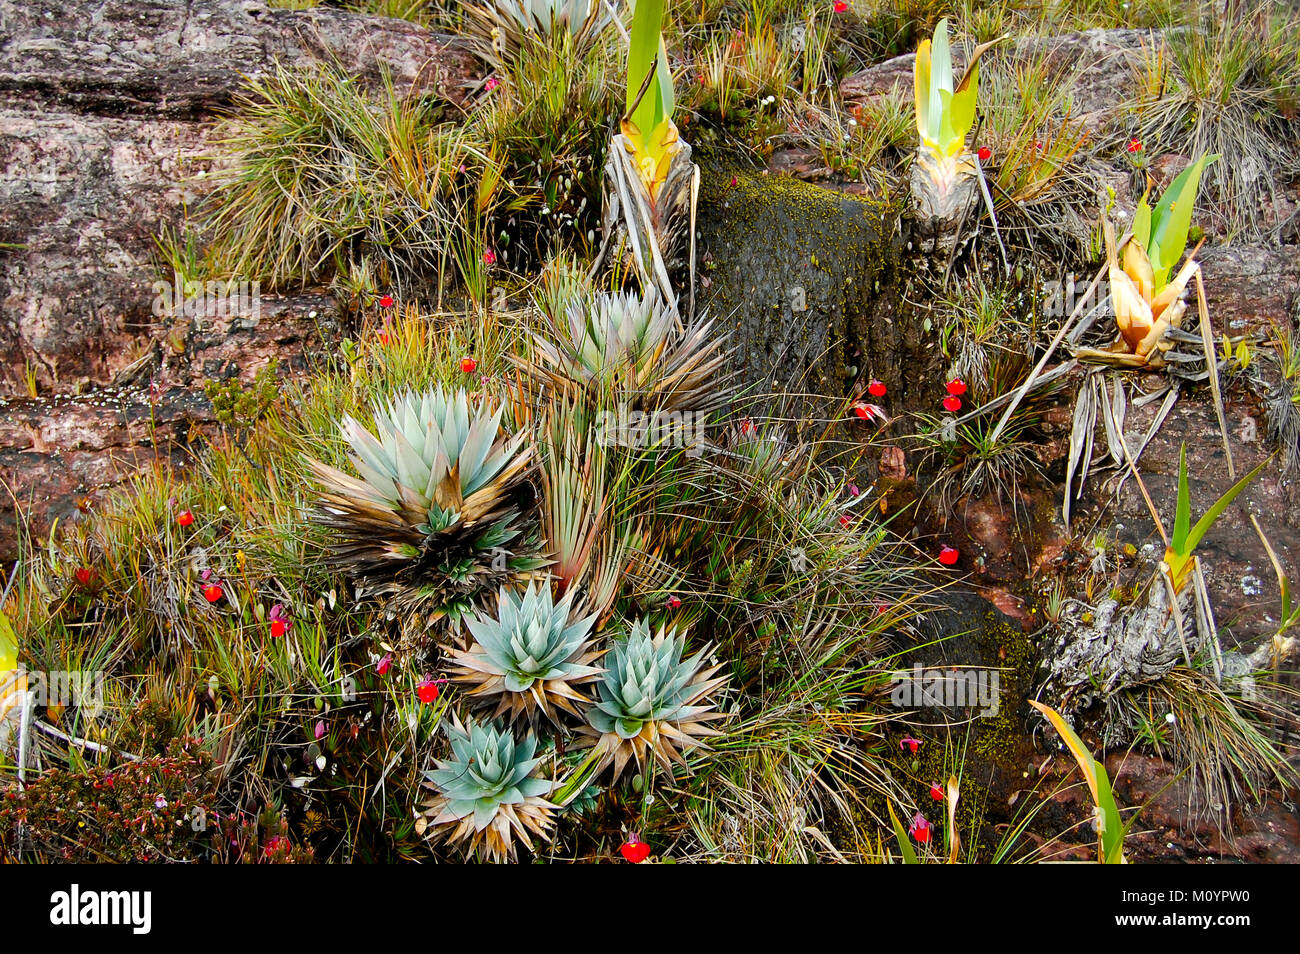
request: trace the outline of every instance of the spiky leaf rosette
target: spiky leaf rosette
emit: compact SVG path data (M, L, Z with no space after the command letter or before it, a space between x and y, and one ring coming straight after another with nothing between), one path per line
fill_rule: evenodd
M499 594L497 614L467 618L467 626L474 639L470 649L453 651L456 681L467 687L470 701L497 701L494 717L507 714L512 721L523 718L535 721L539 713L559 727L559 709L581 718L577 705L591 701L574 687L594 680L602 670L591 665L602 654L592 649L589 639L595 615L570 621L573 604L573 591L555 603L549 585L534 586L531 582L522 596L502 588Z
M581 57L612 22L601 0L489 0L485 3L468 3L463 5L466 32L473 52L499 71L505 70L516 58L523 43L530 37L559 42L565 33L572 37L575 52Z
M497 862L514 860L516 836L532 851L532 834L547 842L556 806L542 797L552 790L552 782L534 776L541 759L536 757L537 739L531 732L518 741L509 730L469 720L463 726L454 715L448 731L453 757L435 762L438 767L423 774L437 794L427 805L421 830L432 828L429 837L463 847L467 854L477 853L480 858Z
M450 616L453 620L499 586L541 566L545 562L515 553L528 525L522 509L531 491L526 479L532 463L532 450L521 435L507 438L500 429L501 410L485 405L473 410L464 392L439 389L404 393L376 411L374 433L352 417L345 418L342 430L360 479L317 461L310 466L323 485L315 520L339 535L330 546L329 562L357 580L360 595L391 596L397 612L419 614L429 622Z
M729 392L719 373L725 359L721 338L711 338L712 321L703 320L683 329L674 312L653 289L642 296L623 292L578 297L568 304L565 324L553 327L555 342L536 335L534 360L518 359L534 384L573 397L592 389L626 402L631 409L704 412L724 404Z
M706 724L721 717L711 696L727 680L714 677L721 666L705 667L703 661L707 648L684 660L685 636L661 627L652 637L647 620L638 620L625 640L617 641L606 657L607 671L600 681L597 705L588 712L587 736L592 737L600 769L612 764L615 781L633 763L643 774L658 766L670 773L677 764L690 770L683 753L693 749L708 749L703 739L721 734Z

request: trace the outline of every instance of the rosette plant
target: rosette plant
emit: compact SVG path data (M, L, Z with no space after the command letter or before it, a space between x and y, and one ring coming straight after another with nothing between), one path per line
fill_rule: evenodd
M556 806L543 797L552 790L552 783L535 775L541 759L535 756L538 741L531 732L519 741L509 730L469 720L464 726L453 716L448 732L453 756L436 762L436 768L424 773L428 783L437 793L425 811L420 828L436 840L444 840L486 860L500 862L514 859L516 836L528 849L533 850L532 835L548 841Z
M469 649L453 652L456 681L466 687L469 701L496 701L494 716L505 714L512 720L526 718L534 722L540 713L558 727L560 710L580 719L578 705L591 702L575 687L593 681L602 670L591 665L602 654L592 648L590 637L595 615L570 621L574 591L555 603L549 585L530 585L521 596L504 588L499 593L497 614L467 618L466 625L474 640Z
M596 762L601 768L613 764L613 779L619 778L627 767L634 765L644 774L658 767L671 772L675 765L690 769L683 754L693 749L707 749L704 739L721 734L707 724L722 717L716 710L716 693L726 680L716 675L721 666L705 667L704 658L707 648L685 659L685 637L662 627L652 636L647 620L637 620L627 638L616 642L605 659L607 669L598 686L599 696L596 706L589 711L586 733L594 739Z
M337 534L329 544L329 562L357 580L359 594L392 596L399 611L417 613L429 623L448 616L454 621L499 584L525 576L545 561L506 550L526 533L524 510L531 491L526 480L532 465L532 450L521 435L507 437L499 425L504 408L472 407L464 391L438 388L419 393L405 392L375 411L373 431L349 416L341 429L359 478L317 461L310 465L323 486L315 520Z

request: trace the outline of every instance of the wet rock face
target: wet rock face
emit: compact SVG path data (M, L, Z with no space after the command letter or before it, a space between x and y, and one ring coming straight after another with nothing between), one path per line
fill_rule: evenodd
M788 177L704 168L699 204L699 306L718 321L719 330L728 333L744 395L822 394L837 397L849 393L855 380L881 379L889 388L892 406L899 407L919 379L920 367L911 355L923 349L919 330L893 318L898 303L899 255L896 247L897 209L893 205L829 190Z
M273 358L283 374L304 369L305 355L338 334L339 316L331 298L311 294L243 301L214 315L170 314L160 306L159 272L156 240L165 224L174 228L199 205L217 168L216 111L231 106L246 77L264 74L277 66L335 62L364 82L378 81L385 68L398 88L459 102L476 64L450 40L405 21L368 17L325 7L295 13L244 0L111 0L105 3L37 4L0 0L0 482L13 491L0 499L0 558L12 559L20 530L39 539L54 519L71 520L83 506L147 465L187 460L191 444L215 425L202 386L207 379L237 377L246 382Z
M200 202L216 151L213 111L230 105L244 80L285 64L335 61L365 82L388 68L399 91L415 88L455 102L474 64L445 39L404 21L370 18L326 8L293 13L242 0L118 0L104 4L46 5L0 0L0 239L0 394L22 394L28 372L45 391L109 382L157 330L152 308L158 233Z
M121 371L118 381L77 396L69 393L35 398L0 396L0 484L9 489L0 502L0 563L14 560L21 535L35 542L45 535L56 520L66 525L140 471L157 465L183 468L192 464L204 440L218 429L214 411L202 388L206 381L237 378L246 384L274 360L282 377L305 374L312 354L339 337L342 326L335 302L329 296L304 294L290 297L262 296L259 311L214 318L195 317L178 321L163 339L154 342Z

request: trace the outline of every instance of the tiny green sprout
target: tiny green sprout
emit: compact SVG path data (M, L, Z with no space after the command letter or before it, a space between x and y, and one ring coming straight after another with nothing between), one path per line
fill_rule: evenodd
M1169 568L1169 576L1176 593L1183 591L1193 564L1194 551L1209 530L1230 504L1258 475L1272 458L1266 459L1236 483L1216 501L1193 527L1190 520L1190 501L1186 457L1186 443L1181 446L1180 455L1176 511L1173 533L1166 550L1165 562Z

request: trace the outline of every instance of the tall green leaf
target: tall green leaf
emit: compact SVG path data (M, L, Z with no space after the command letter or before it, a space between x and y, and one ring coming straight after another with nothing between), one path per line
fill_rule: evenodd
M671 109L672 85L661 34L664 6L664 0L636 0L629 40L626 106L624 111L631 114L632 120L643 136L649 136ZM637 97L657 57L655 76L638 104Z
M1165 191L1151 215L1151 231L1147 252L1153 268L1156 289L1162 288L1167 282L1170 273L1184 252L1200 180L1204 169L1220 157L1215 154L1202 157L1182 171Z

